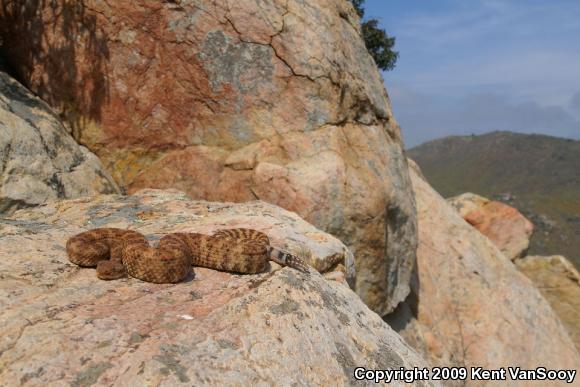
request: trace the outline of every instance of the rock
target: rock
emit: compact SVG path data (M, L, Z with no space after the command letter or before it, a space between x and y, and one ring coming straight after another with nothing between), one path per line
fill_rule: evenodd
M448 203L452 205L459 213L463 217L473 211L479 210L482 207L490 203L490 200L482 196L469 192L453 197L447 199ZM428 180L421 174L421 178L426 181Z
M514 261L516 267L530 279L548 301L565 326L576 345L576 347L580 352L580 275L571 263L563 256L556 255L554 256L527 256L522 259L518 259Z
M98 158L84 147L78 145L49 107L4 72L0 71L0 215L9 214L20 208L38 205L57 198L72 198L91 194L120 192L112 177L103 168Z
M354 252L357 272L356 291L369 306L381 315L390 311L408 294L417 241L415 211L399 128L393 116L383 81L360 36L358 15L349 2L342 0L250 0L239 3L225 0L108 2L89 0L81 2L11 2L0 10L0 37L6 37L3 48L13 67L32 89L69 119L77 140L96 153L120 184L131 193L142 188L178 188L196 199L240 202L261 199L297 213L313 225L340 238ZM48 60L58 54L59 61Z
M492 201L481 196L470 193L466 193L461 195L448 199L449 203L459 211L460 215L469 223L490 239L508 258L513 260L524 255L528 248L534 228L533 224L515 208L503 203L496 201Z
M292 213L263 202L239 204L192 201L177 191L146 190L131 196L103 196L56 202L40 208L21 210L8 219L0 219L0 303L0 380L22 385L68 384L73 385L353 385L353 369L357 366L380 369L426 367L426 363L344 284L325 280L315 272L309 275L273 264L269 272L257 275L236 275L200 268L186 282L173 285L147 283L131 278L112 281L97 280L94 269L79 267L68 262L64 247L66 239L73 234L92 227L108 226L136 228L154 240L171 231L211 232L217 228L256 227L269 234L274 244L295 251L301 247L310 250L313 264L318 267L336 267L351 259L344 245L335 238L316 229ZM439 385L424 381L423 386Z
M517 366L528 369L539 366L551 369L579 369L580 357L564 327L548 303L528 279L516 269L491 241L466 223L448 203L411 169L411 176L415 191L418 211L419 241L416 278L413 283L411 295L388 320L405 339L434 366L460 366L496 369L500 367ZM466 385L481 385L469 381ZM551 384L547 381L543 381L542 386ZM459 383L448 385L465 385Z

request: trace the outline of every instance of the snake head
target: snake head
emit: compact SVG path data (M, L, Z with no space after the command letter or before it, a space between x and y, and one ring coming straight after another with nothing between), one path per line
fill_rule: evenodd
M309 274L310 270L310 266L302 259L296 255L290 253L286 251L271 247L270 246L269 252L270 259L279 264L283 266L287 266L304 273Z

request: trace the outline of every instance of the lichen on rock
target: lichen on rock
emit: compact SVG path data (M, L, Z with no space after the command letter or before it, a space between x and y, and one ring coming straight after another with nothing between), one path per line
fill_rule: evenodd
M79 267L68 262L64 246L68 237L87 228L110 226L137 229L154 241L172 231L211 232L220 228L252 227L267 233L273 244L295 252L301 245L310 251L310 263L319 270L342 271L352 257L341 242L300 219L297 215L270 204L257 202L239 204L194 201L177 191L145 190L131 196L103 196L53 202L39 208L20 210L12 217L0 220L0 323L3 328L0 338L0 379L28 385L63 383L74 385L108 384L123 385L292 385L352 385L354 367L362 365L369 368L427 367L426 363L343 283L326 280L315 271L309 275L273 264L269 271L256 275L238 275L200 268L187 281L177 284L152 284L129 278L113 281L98 280L93 269ZM438 386L436 382L424 381L423 386Z
M58 110L73 127L76 140L97 154L118 183L130 193L143 188L178 188L195 199L242 202L261 199L297 213L311 223L343 240L353 252L358 275L354 287L367 305L383 316L407 296L417 242L415 209L400 132L380 74L361 37L357 13L347 0L251 0L238 3L226 0L106 2L91 0L81 2L11 2L0 10L0 36L10 36L2 47L12 65L31 89ZM46 61L47 57L58 55L59 61Z

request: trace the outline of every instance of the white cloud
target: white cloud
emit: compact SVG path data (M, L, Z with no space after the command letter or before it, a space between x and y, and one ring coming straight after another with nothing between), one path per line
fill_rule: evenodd
M564 0L557 2L548 2L540 0L481 0L477 1L447 0L441 2L439 7L432 7L429 14L417 6L400 19L392 18L388 28L396 38L400 57L396 71L384 73L394 111L408 145L412 146L429 139L455 134L483 133L493 130L506 130L529 133L538 133L580 139L580 22L580 2Z
M557 25L559 30L569 30L578 31L578 19L580 15L580 4L572 2L567 6L541 1L500 1L486 0L474 1L454 0L451 5L444 6L437 12L419 13L406 17L393 27L394 34L403 38L420 40L428 44L427 49L455 43L455 42L481 38L489 34L503 34L506 39L523 38L536 35L547 25ZM548 30L544 33L549 34L552 30Z
M405 19L393 30L394 34L402 39L416 40L425 44L424 48L432 51L440 49L442 46L446 46L485 34L514 18L513 12L507 12L506 4L499 5L484 1L479 3L462 1L456 3L451 10L444 10L437 13L421 14Z
M428 140L449 135L464 135L485 133L494 130L505 130L526 133L541 133L554 136L580 139L580 120L562 107L558 106L542 106L535 101L515 102L505 95L489 93L479 93L466 95L461 98L444 97L440 95L432 95L420 93L406 87L399 85L393 87L389 90L395 115L401 126L406 145L411 147Z
M400 54L398 66L394 72L385 74L388 86L391 80L403 82L422 92L433 93L443 90L448 93L475 91L503 93L508 92L513 98L521 100L533 99L543 106L568 103L571 94L580 89L580 22L580 2L571 2L565 6L542 1L501 1L495 0L463 1L451 0L452 5L441 9L436 13L417 13L408 15L399 22L392 25Z

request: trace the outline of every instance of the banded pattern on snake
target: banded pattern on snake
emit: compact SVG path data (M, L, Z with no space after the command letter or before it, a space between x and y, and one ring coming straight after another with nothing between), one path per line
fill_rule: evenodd
M176 283L185 279L192 272L192 266L199 266L223 271L247 274L255 274L265 270L269 260L308 273L308 266L300 258L271 246L268 236L256 230L243 228L221 230L210 236L196 233L172 233L161 238L157 247L152 247L144 235L136 231L114 228L98 228L75 235L67 241L66 250L70 261L82 267L96 267L98 278L108 280L129 276L153 283Z

